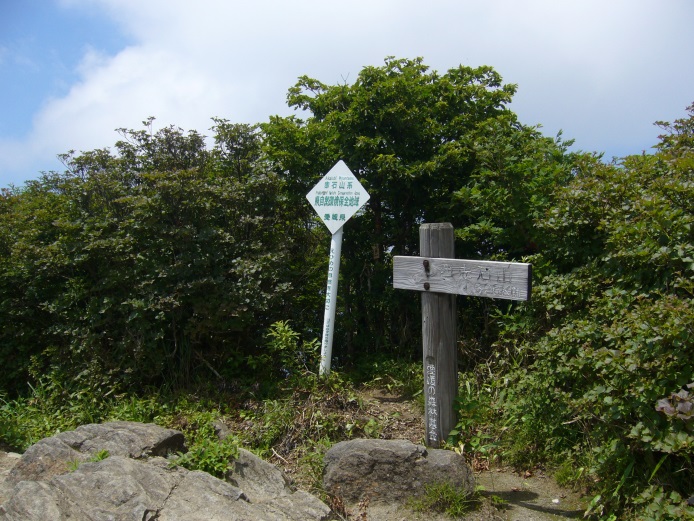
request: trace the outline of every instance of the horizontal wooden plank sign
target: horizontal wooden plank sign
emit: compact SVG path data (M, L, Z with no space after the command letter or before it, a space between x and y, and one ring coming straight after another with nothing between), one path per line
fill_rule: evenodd
M456 427L455 401L458 389L457 336L457 307L455 295L461 295L525 301L530 299L532 266L526 263L455 259L455 233L451 223L425 223L420 226L420 257L394 256L393 288L411 290L421 292L425 414L425 442L428 447L439 447L446 442L451 432Z
M418 257L394 256L393 288L483 297L522 301L530 300L532 273L532 264L525 263Z

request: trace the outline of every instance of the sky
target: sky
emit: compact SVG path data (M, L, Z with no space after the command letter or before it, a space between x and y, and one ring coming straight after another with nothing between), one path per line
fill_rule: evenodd
M653 122L681 118L694 99L694 0L271 0L0 0L0 188L40 178L41 172L65 169L56 156L71 150L82 151L112 147L119 138L117 128L143 129L143 120L155 116L154 129L172 125L209 135L213 116L237 123L262 123L272 115L286 116L295 113L286 104L286 92L304 74L330 85L353 82L363 67L383 65L385 57L423 58L425 64L441 73L461 65L472 66L491 65L505 80L519 87L510 107L525 125L540 125L543 134L576 140L572 150L604 153L606 159L651 151L661 131Z

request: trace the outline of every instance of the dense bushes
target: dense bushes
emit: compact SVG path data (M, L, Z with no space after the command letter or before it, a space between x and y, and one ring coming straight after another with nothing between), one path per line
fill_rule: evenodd
M657 155L628 157L619 163L606 165L588 156L579 164L572 182L558 190L555 205L537 224L544 238L542 252L533 259L544 274L534 289L533 303L526 308L526 315L509 320L497 346L515 354L522 365L508 372L503 406L508 438L515 440L509 455L521 464L545 461L575 469L573 477L588 482L595 497L590 511L606 517L625 508L646 518L678 519L693 512L685 509L683 501L694 489L692 454L694 450L694 426L688 418L656 411L658 400L684 389L694 380L694 153L691 145L694 111L692 106L689 119L676 122L662 140Z
M392 256L417 254L419 250L419 225L423 222L451 222L460 233L457 255L466 258L495 257L515 258L537 251L532 222L534 216L544 212L554 187L570 178L572 157L566 154L566 144L543 136L535 129L522 124L508 107L517 86L503 83L500 75L490 67L455 67L441 74L428 68L420 59L408 60L389 57L381 67L364 67L353 84L329 86L313 78L303 77L289 90L288 105L301 110L299 117L273 118L263 126L269 156L293 195L305 207L303 196L338 159L343 159L371 195L365 213L346 224L340 287L341 309L345 310L336 330L336 357L356 359L367 354L387 352L395 356L419 356L421 331L418 303L410 294L392 289ZM489 318L497 304L491 302L466 309L466 332L486 353L492 341L493 332Z
M6 326L0 334L0 356L15 361L0 378L0 387L12 392L32 374L34 380L49 375L62 383L108 390L123 388L140 389L149 384L186 385L196 368L220 381L263 359L257 348L269 324L288 319L307 343L319 336L329 235L306 203L305 194L336 160L343 157L372 196L363 214L351 221L344 239L335 353L338 365L357 361L361 356L386 352L403 357L418 357L420 332L417 299L392 289L392 254L417 254L420 222L450 220L461 232L460 255L513 258L537 250L532 220L550 204L553 187L570 177L572 161L563 144L519 123L507 106L514 92L491 67L457 67L440 76L420 61L388 58L382 67L365 67L353 86L330 87L305 77L289 92L289 104L310 113L308 119L274 118L260 128L215 119L213 148L208 147L203 136L171 127L154 132L149 119L144 130L119 130L123 138L114 149L64 154L65 173L50 173L20 189L6 191L0 203L0 318ZM494 301L466 309L467 333L485 355L494 338Z
M221 140L235 129L246 136L245 148L259 145L259 138L252 128L237 128L219 120L217 128L218 147L208 152L201 136L168 127L156 133L123 131L126 141L118 143L116 155L104 150L62 157L68 170L63 174L47 174L24 189L4 194L1 213L0 316L4 326L0 338L0 357L11 364L1 377L0 385L8 390L25 381L29 369L35 378L51 377L79 388L86 386L107 391L167 384L176 387L188 383L196 366L209 377L211 367L220 376L237 374L247 352L263 343L260 331L283 316L291 316L290 288L304 276L291 271L314 246L310 231L297 224L285 199L282 180L262 167L259 161L243 164L227 153L231 144Z
M692 456L694 440L688 385L694 382L694 105L686 119L660 124L665 131L654 155L631 156L607 165L594 155L567 153L568 143L543 137L535 128L522 125L507 107L514 92L490 67L453 69L440 76L417 60L388 59L383 67L366 67L353 85L328 86L306 77L289 91L289 103L309 117L273 118L261 128L215 120L213 147L198 133L172 128L123 131L116 149L64 154L65 173L49 173L19 189L4 190L0 199L0 398L9 400L24 390L27 379L46 392L46 404L94 399L153 386L183 387L206 377L229 391L234 379L253 374L270 382L303 372L315 362L326 270L328 234L313 216L304 194L338 158L343 158L372 195L369 204L345 234L335 353L341 362L368 354L406 356L418 352L420 323L416 298L392 291L392 254L417 254L420 223L449 220L456 227L458 257L532 261L535 280L532 302L520 305L468 297L461 308L463 368L478 375L478 388L469 383L460 395L462 442L494 440L519 467L547 463L557 466L563 482L586 485L595 497L590 512L606 519L632 515L663 520L691 515L683 500L694 491Z

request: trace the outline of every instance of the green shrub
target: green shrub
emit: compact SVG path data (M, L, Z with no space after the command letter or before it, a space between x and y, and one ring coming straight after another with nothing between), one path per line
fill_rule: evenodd
M181 388L214 376L222 385L242 371L237 362L259 348L258 332L292 311L286 305L295 275L305 280L305 270L294 271L315 245L311 232L303 228L292 207L285 204L284 183L254 151L261 145L257 129L237 127L217 120L216 147L208 151L203 136L172 127L153 132L149 130L121 130L124 139L118 142L113 153L105 149L61 156L67 171L47 173L24 188L0 193L0 323L0 358L8 362L7 371L0 372L0 387L13 397L23 393L27 380L48 374L62 385L104 392L138 391L151 385ZM251 160L237 162L247 151ZM233 158L226 152L234 147Z
M684 500L694 489L694 439L687 418L686 386L694 380L694 212L694 148L676 145L689 141L694 131L694 105L688 119L675 123L675 132L664 139L659 154L627 157L619 164L606 165L588 156L578 163L574 180L558 190L553 208L536 224L543 231L544 251L535 257L543 267L530 304L520 309L524 318L503 323L509 328L500 336L498 349L519 354L517 368L507 367L503 409L507 457L520 467L544 463L584 470L574 475L595 494L589 511L594 517L609 519L638 512L656 519L670 519L671 512L688 512ZM571 476L564 469L559 476L568 484Z
M195 442L189 447L187 452L179 454L171 460L171 464L177 466L181 466L190 470L197 470L206 472L223 480L231 468L233 462L238 456L239 452L236 440L229 438L222 440L207 438L202 438Z
M479 504L479 493L470 494L448 482L437 483L425 485L425 492L421 498L415 499L410 502L411 507L416 511L421 512L434 512L445 513L454 518L458 518L476 508Z
M312 493L319 495L323 500L327 500L327 494L323 487L323 462L325 454L333 443L327 438L322 438L316 441L308 439L302 452L304 453L299 457L299 465L302 471L302 475L306 476L308 489Z
M261 354L248 356L247 364L259 374L270 380L275 380L290 377L298 377L315 373L318 369L320 344L316 338L301 341L299 333L293 330L289 322L281 319L270 326L265 336L265 343Z
M500 418L497 410L499 397L492 385L484 383L480 383L475 375L471 373L461 374L461 383L455 405L457 425L449 435L448 444L457 445L456 451L464 455L469 459L492 461L498 456L499 450L498 435L492 425Z

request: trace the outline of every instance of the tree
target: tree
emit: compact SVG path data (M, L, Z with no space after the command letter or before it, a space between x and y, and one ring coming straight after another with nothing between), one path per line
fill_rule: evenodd
M288 104L306 115L306 119L273 117L264 127L268 155L291 192L299 199L339 159L343 159L371 195L366 212L346 225L341 273L342 339L350 354L384 348L413 353L418 345L419 313L411 298L392 292L392 256L418 254L418 226L424 222L452 222L464 239L459 250L470 258L499 254L510 258L534 250L530 220L543 204L548 185L567 178L570 168L564 168L562 144L541 137L539 133L520 124L506 105L510 102L516 86L502 84L501 76L489 67L472 68L459 65L442 75L430 70L421 61L389 58L382 67L365 67L352 85L328 86L315 79L304 77L289 91ZM494 172L496 186L507 191L502 194L484 193L485 211L475 213L466 206L484 190L490 192L490 172ZM496 221L499 227L518 218L522 235L510 230L490 235L482 232L483 223ZM499 218L494 208L511 203L515 206ZM530 191L540 185L544 188L534 199ZM528 214L519 218L519 214L532 206ZM500 142L505 148L495 149Z
M310 234L293 224L292 208L285 204L284 182L264 166L257 129L216 119L216 147L207 151L203 136L170 126L153 133L148 119L146 131L121 130L123 140L116 143L116 154L104 149L62 156L67 171L47 174L24 189L4 194L1 204L0 261L0 322L7 325L0 335L2 359L18 361L10 372L3 372L2 387L13 392L26 380L29 368L35 377L50 377L64 385L105 390L142 387L153 384L186 385L195 377L195 369L221 376L239 374L246 356L262 344L262 331L291 312L293 305L288 296L293 283L303 278L291 272L298 256L311 249Z
M574 178L567 185L557 187L554 203L536 223L544 239L541 252L532 259L541 268L528 313L506 318L498 348L512 354L517 367L496 376L504 382L501 422L510 427L506 434L513 444L512 455L526 465L540 461L563 462L563 471L576 480L575 469L582 468L594 491L593 512L605 516L629 509L657 519L682 519L693 514L683 501L693 490L692 448L694 444L691 415L663 414L657 405L673 395L686 402L687 386L694 383L694 215L692 204L694 197L694 110L690 106L688 118L660 125L666 130L654 155L629 156L609 165L588 154L577 161Z

